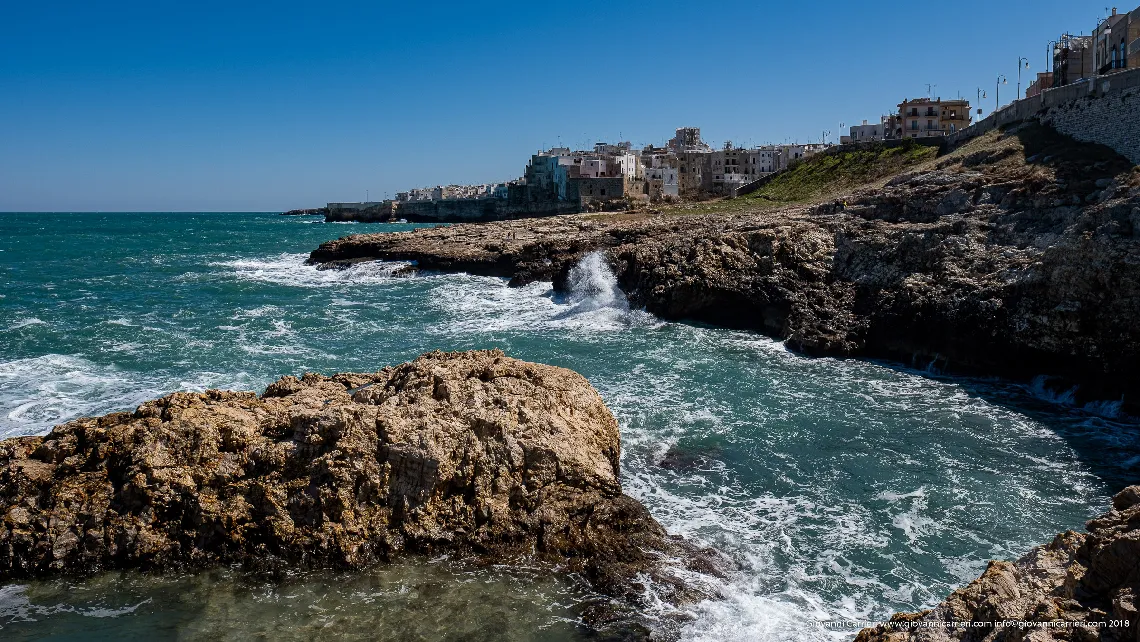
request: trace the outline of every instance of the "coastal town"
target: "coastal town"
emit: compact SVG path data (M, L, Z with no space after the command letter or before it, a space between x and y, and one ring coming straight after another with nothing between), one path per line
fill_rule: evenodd
M973 105L968 98L945 99L934 94L936 86L928 84L929 96L903 99L874 121L865 119L854 125L841 124L839 140L829 140L826 130L818 142L743 147L727 141L717 147L703 140L700 127L680 127L666 143L635 148L630 142L599 142L584 151L559 146L532 154L520 178L507 182L476 185L440 185L399 192L394 199L375 202L329 203L323 212L328 220L397 221L487 220L605 210L621 210L637 203L664 203L734 197L806 158L839 145L859 145L883 141L915 139L930 145L964 130L981 117L990 97L990 89L977 87ZM1140 7L1126 13L1113 8L1089 35L1062 34L1046 43L1046 67L1030 78L1031 64L1028 58L1018 58L1016 75L997 74L992 90L994 112L1002 109L1001 95L1030 99L1046 92L1134 68L1140 64Z
M763 146L750 148L736 147L729 141L718 149L704 141L699 127L684 127L676 130L675 136L661 146L650 145L637 150L630 142L607 143L598 141L590 151L558 147L533 153L519 179L499 184L437 186L398 193L395 199L376 203L328 203L330 214L371 210L395 218L431 218L440 203L451 210L466 208L481 213L491 209L533 214L551 214L594 209L619 209L631 200L656 203L734 195L739 188L786 168L796 161L828 148L826 143Z
M189 3L16 3L5 13L0 208L0 641L137 639L438 642L1140 642L1140 11L1079 2L845 3L368 3L335 1L218 8Z

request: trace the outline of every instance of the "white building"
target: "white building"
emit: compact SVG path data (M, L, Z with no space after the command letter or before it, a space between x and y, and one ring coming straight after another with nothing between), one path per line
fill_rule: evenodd
M594 156L582 159L580 167L580 176L584 178L599 178L607 175L608 164L607 159Z
M641 175L641 161L638 156L627 152L615 157L618 173L624 177L634 179Z
M857 143L862 142L883 140L886 132L886 127L885 118L882 118L880 123L876 124L872 124L867 120L863 120L861 125L857 125L851 126L850 131L849 142Z
M663 185L662 194L668 196L679 197L680 193L680 187L678 179L678 169L675 167L662 166L658 167L646 167L644 170L645 176L649 181L657 180L661 181Z

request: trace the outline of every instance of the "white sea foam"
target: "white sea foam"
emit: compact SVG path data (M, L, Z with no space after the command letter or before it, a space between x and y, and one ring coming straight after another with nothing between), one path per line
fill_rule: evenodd
M44 321L35 317L30 317L28 318L21 319L13 323L6 328L6 331L12 331L27 327L41 325L49 325Z
M899 500L911 498L925 498L926 494L926 487L924 486L914 491L905 493L898 493L887 491L878 493L874 498L887 501L893 503L898 502Z
M93 416L119 410L132 410L140 404L176 390L201 391L211 388L236 389L255 389L265 386L263 382L245 372L229 373L203 372L190 377L174 378L169 372L136 373L124 371L112 365L102 365L77 356L50 354L39 357L0 362L0 438L46 433L54 426L82 416Z
M209 263L211 267L227 268L234 277L240 280L309 288L326 287L332 285L355 285L384 283L390 281L395 274L411 265L407 262L394 262L374 261L357 263L345 269L319 270L305 263L309 255L302 253L284 253L275 257L256 259L241 259Z
M501 279L460 275L439 278L432 301L452 319L449 329L456 334L478 334L508 331L535 331L610 332L626 330L632 327L661 327L664 322L643 311L630 309L624 293L620 290L616 278L599 253L592 253L583 258L570 274L568 294L564 298L555 294L549 282L532 283L520 288L511 288Z
M153 396L158 391L131 378L112 367L102 367L80 357L52 354L40 357L0 362L0 437L44 432L55 425L79 416L96 413L108 407L132 407Z

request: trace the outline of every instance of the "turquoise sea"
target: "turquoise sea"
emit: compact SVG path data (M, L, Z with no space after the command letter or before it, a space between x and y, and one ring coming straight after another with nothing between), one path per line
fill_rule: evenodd
M743 569L724 588L728 599L697 605L685 640L850 640L855 631L820 628L817 620L880 620L895 611L929 607L983 570L988 559L1010 559L1105 510L1111 494L1140 477L1140 442L1134 421L1108 402L1079 407L1030 383L951 377L901 364L805 358L758 334L662 321L626 306L602 260L586 259L572 293L557 297L546 282L512 290L504 280L464 275L393 276L399 265L376 263L323 273L303 264L308 252L323 241L356 232L395 231L414 227L325 224L318 218L252 214L0 214L0 437L43 433L71 418L127 409L174 390L259 389L284 374L374 370L431 351L499 347L512 356L571 368L588 376L614 412L623 430L623 483L670 531L722 549ZM226 569L174 578L115 573L82 581L60 580L0 585L0 638L7 640L227 639L590 640L576 621L585 593L571 581L528 568L468 568L459 560L413 560L353 576L309 572L269 584Z

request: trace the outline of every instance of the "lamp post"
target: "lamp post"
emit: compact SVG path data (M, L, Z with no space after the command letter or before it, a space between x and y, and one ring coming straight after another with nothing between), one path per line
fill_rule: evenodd
M1021 78L1022 66L1024 63L1024 69L1029 69L1029 60L1023 57L1019 57L1018 64L1018 79L1016 100L1021 98L1020 85L1021 87Z
M987 98L986 92L979 87L977 90L977 97L976 104L979 108L979 116L980 118L981 104L981 100Z
M997 77L997 81L995 87L995 113L1000 107L1000 86L1003 84L1007 84L1007 78L1003 75L999 74Z

